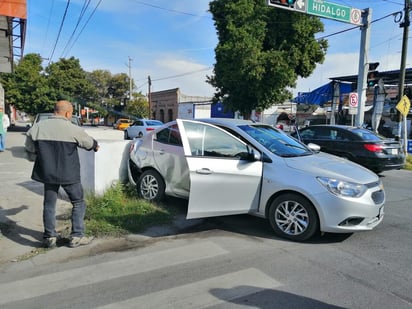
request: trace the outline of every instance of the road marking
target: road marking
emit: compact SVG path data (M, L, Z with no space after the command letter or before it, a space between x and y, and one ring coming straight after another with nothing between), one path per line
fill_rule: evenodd
M148 254L108 262L55 273L20 280L0 285L0 305L43 295L69 289L93 284L104 281L123 277L163 268L227 254L229 252L212 242L208 241L198 242L199 243L174 248Z
M131 309L138 308L152 309L173 308L183 308L187 309L196 308L203 308L218 305L225 302L266 290L275 288L281 285L279 282L268 276L259 270L254 268L250 268L243 270L223 275L165 290L152 293L107 305L98 308L102 309L129 308Z

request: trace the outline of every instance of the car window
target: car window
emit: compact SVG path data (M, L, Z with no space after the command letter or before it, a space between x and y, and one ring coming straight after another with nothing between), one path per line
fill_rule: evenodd
M182 146L182 143L180 133L177 124L174 124L156 133L156 140L161 143L169 144L173 145Z
M147 120L146 122L147 126L157 126L162 125L164 124L160 121L154 120Z
M307 128L309 129L305 129L299 132L302 139L311 139L315 137L315 131L313 129ZM294 137L298 136L296 135L298 134L293 134Z
M259 143L271 152L279 156L288 157L306 155L313 154L304 144L276 129L270 126L264 125L243 125L238 127L244 131Z
M143 126L143 122L138 120L139 121L135 121L133 125L136 126Z
M314 128L314 138L317 139L328 140L332 138L331 130L329 128L321 127L317 127L319 128Z
M197 123L185 122L184 124L189 144L190 150L193 156L216 157L234 158L238 159L248 154L248 149L247 145L236 138L230 135L226 132L210 126Z
M357 128L352 130L352 132L356 134L358 136L363 140L374 141L379 141L384 139L384 138L376 134L371 131L359 128Z

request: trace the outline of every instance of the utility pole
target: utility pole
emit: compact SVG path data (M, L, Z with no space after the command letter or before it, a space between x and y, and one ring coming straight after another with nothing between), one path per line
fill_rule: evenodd
M149 74L148 79L148 97L149 109L149 113L148 118L151 119L152 119L152 115L151 100L151 78Z
M364 117L366 97L366 83L368 70L365 69L368 64L368 55L370 43L370 25L371 21L372 9L368 8L362 12L361 41L359 62L358 71L357 91L358 95L358 110L355 121L355 126L362 126L364 121Z
M399 82L398 99L401 100L404 95L405 73L407 53L408 37L409 33L410 19L409 12L410 14L411 5L410 0L405 0L404 7L404 21L400 25L401 29L403 27L402 53L401 59L400 72ZM407 151L407 138L406 119L406 115L403 120L404 120L404 142L405 154ZM402 121L401 114L400 112L398 120L399 122L398 130L399 134L399 139L402 135L401 132L402 124L401 126Z
M131 72L131 62L133 59L132 60L130 56L128 57L129 61L128 63L129 73L129 101L133 100L132 99L132 90L133 86L131 85L133 85Z

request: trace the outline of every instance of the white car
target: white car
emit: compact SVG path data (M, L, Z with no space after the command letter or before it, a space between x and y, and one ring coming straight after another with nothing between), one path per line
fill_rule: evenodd
M146 135L146 133L153 130L162 125L163 125L163 122L156 120L143 119L139 119L134 121L131 125L124 130L124 138L125 140L132 139L136 137L140 138Z
M375 173L351 161L318 151L320 146L314 145L307 146L272 126L247 120L210 118L191 120L179 119L153 131L143 138L134 140L131 144L128 165L129 181L136 186L138 195L146 200L159 201L166 195L189 199L187 214L187 219L248 213L267 219L277 235L296 241L305 241L318 232L348 233L371 230L383 220L384 212L385 192L380 179Z

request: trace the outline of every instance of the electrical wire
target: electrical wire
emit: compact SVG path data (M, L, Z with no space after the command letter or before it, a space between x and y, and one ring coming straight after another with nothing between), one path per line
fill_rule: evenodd
M66 55L68 54L73 47L74 45L77 41L87 25L90 21L100 4L101 4L102 0L99 0L99 1L92 12L87 20L80 31L76 38L68 50L67 49Z
M73 39L75 33L81 21L82 20L87 9L90 4L91 0L85 0L78 19L74 29L68 41L65 46L61 55L62 58L66 56L65 53L66 52L68 47L71 43Z
M176 78L184 76L189 75L200 72L205 71L207 71L213 68L214 67L210 67L206 68L194 71L184 73L172 76L161 78L153 79L153 78L150 80L154 81L158 81L163 80Z
M353 26L353 27L342 30L337 32L320 37L316 40L321 40L326 38L329 37L336 35L362 27L363 26ZM389 17L392 16L396 16L400 13L402 13L403 12L397 11L384 16L375 20L371 21L371 24L379 21Z
M191 16L200 17L208 17L210 16L203 15L199 15L191 13L180 11L172 9L168 9L163 7L157 6L146 2L135 0L133 1L143 5L151 7L162 10L177 13Z
M56 39L51 55L50 55L48 64L49 66L51 62L54 55L55 50L60 37L61 33L65 20L70 3L70 0L68 0L67 3L63 17L61 22L60 25L57 38Z

